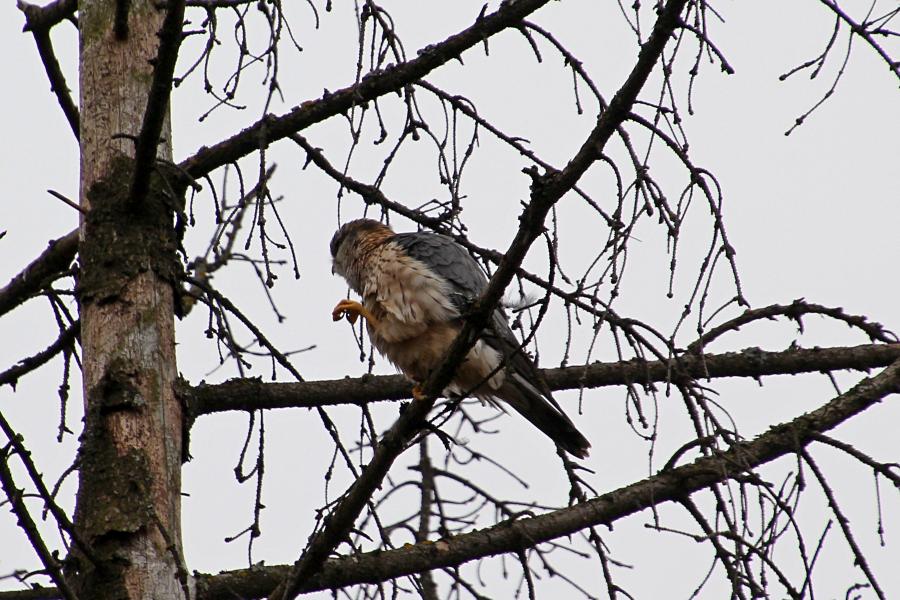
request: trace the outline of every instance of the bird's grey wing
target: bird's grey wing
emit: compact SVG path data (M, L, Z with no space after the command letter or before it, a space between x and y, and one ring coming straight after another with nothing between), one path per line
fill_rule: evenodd
M466 250L451 238L440 234L423 232L397 234L391 239L411 257L420 261L449 283L452 304L462 313L466 311L487 286L487 279L478 264Z
M531 359L520 347L520 343L510 327L505 313L499 307L494 311L480 338L500 354L504 361L507 377L497 395L567 451L582 458L587 455L590 444L561 409ZM391 239L410 256L420 261L449 284L452 303L463 315L487 287L487 278L477 263L465 249L450 238L439 234L422 232L398 234Z
M410 256L420 261L450 284L451 299L455 307L463 314L483 292L488 282L486 276L472 256L460 245L451 238L440 234L423 232L397 234L391 239L397 244ZM510 327L506 315L500 307L494 313L481 337L485 342L500 353L506 359L508 364L527 378L532 379L537 376L537 371L530 359L519 349L520 343ZM543 387L540 382L537 387Z

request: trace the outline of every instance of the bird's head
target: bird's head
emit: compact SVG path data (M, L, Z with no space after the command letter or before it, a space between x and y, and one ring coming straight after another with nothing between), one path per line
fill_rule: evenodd
M377 221L370 219L358 219L346 223L337 230L330 241L330 249L333 261L332 272L340 275L346 279L352 288L359 293L361 274L364 262L371 251L385 240L393 236L394 232L387 226Z

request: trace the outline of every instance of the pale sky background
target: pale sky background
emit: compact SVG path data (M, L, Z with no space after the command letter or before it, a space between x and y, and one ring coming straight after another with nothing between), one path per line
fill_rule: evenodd
M777 76L820 52L831 32L833 19L819 3L765 1L717 3L726 22L712 24L712 36L737 72L730 77L706 63L693 91L695 115L688 117L682 88L678 90L694 162L715 174L725 191L724 215L747 297L754 307L800 298L862 314L900 331L898 260L900 256L900 126L896 76L858 39L838 91L788 138L783 132L827 90L843 56L844 35L822 74L812 82L804 73L780 83ZM0 172L6 193L0 212L0 286L54 239L76 227L77 213L46 194L47 188L77 198L77 144L51 92L31 36L19 32L24 21L11 0L0 3L0 70L6 91L0 101ZM299 256L300 280L283 267L274 294L286 322L277 324L247 266L236 264L213 280L284 350L317 346L291 359L306 379L358 376L366 371L346 323L333 324L328 313L347 287L330 273L328 242L337 224L336 185L320 174L291 142L278 142L267 154L279 167L271 186ZM541 44L544 62L538 65L521 35L507 31L491 40L489 58L477 47L427 79L449 91L466 95L504 132L527 138L538 155L559 167L573 154L594 122L595 108L583 87L584 116L575 114L570 73L547 44ZM191 431L193 460L184 467L183 535L189 569L210 572L247 566L246 541L222 542L251 523L254 487L235 483L232 472L246 432L245 414L202 416ZM324 503L323 477L333 447L314 412L281 409L265 415L267 456L261 538L255 542L253 560L277 565L295 560L309 535L314 510ZM647 447L626 424L623 390L608 388L585 392L579 416L576 391L556 395L593 444L590 481L602 493L646 476L691 436L678 398L659 395L659 439L653 466L648 466ZM683 233L674 300L666 298L668 259L662 230L647 223L637 231L616 310L670 332L693 284L696 260L708 247L709 210L697 203ZM687 598L708 569L712 549L677 535L649 532L647 511L623 520L604 536L613 557L635 568L615 570L615 581L636 598ZM351 5L337 1L316 31L305 2L289 6L292 30L305 50L299 55L284 44L279 79L285 97L270 108L276 114L353 81L357 39ZM520 171L530 163L484 133L462 181L470 240L503 251L512 239L529 181ZM614 2L570 1L547 5L531 19L553 32L583 61L608 100L632 66L637 47ZM497 471L483 465L463 472L500 497L565 505L568 489L550 444L516 415L495 421L499 434L464 434L472 447L495 457L532 484L527 491ZM879 546L871 472L827 449L815 450L887 596L900 598L900 498L888 482L881 485L886 547ZM51 483L74 458L76 437L55 443L61 361L56 360L12 389L0 388L0 409L21 433ZM809 375L750 381L714 381L713 386L747 438L820 405L835 394L826 377ZM262 115L261 71L249 70L238 101L249 107L242 111L219 110L201 124L197 120L211 105L195 75L173 95L175 161L244 128ZM409 55L471 24L482 3L384 2ZM714 343L711 352L754 346L780 351L796 340L804 347L866 343L865 336L818 318L808 318L804 336L789 322L762 323ZM0 319L0 370L55 340L55 326L45 301L35 300ZM382 186L387 196L410 206L446 196L435 175L433 147L420 141L403 152ZM900 459L898 396L894 396L834 431L835 436L886 462ZM237 375L231 365L216 370L218 352L202 334L208 317L201 308L178 324L179 370L190 382L218 382ZM561 260L578 276L588 260L583 247L606 237L606 230L569 195L559 205ZM863 577L834 526L816 570L818 598L838 598ZM39 565L11 514L0 510L0 575ZM302 132L336 164L343 164L348 142L346 122L337 118ZM565 341L565 316L556 305L539 335L542 366L558 366ZM378 170L387 147L372 145L378 130L368 128L351 164L351 175L368 183ZM553 560L594 595L606 597L598 562L556 555ZM818 491L810 491L801 501L800 519L812 546L830 516ZM71 87L77 86L77 37L71 24L54 30L55 46ZM201 253L209 237L212 205L206 192L194 202L199 224L185 239L189 255ZM485 563L488 597L510 597L517 580L501 581L498 557ZM674 202L684 177L663 154L653 170ZM539 568L539 598L577 597L572 588ZM359 412L349 408L330 411L347 443L358 435ZM583 181L599 201L611 197L606 176L596 167ZM719 567L700 597L727 598L728 584ZM75 376L67 420L75 428L81 423L79 380ZM362 215L360 198L347 193L342 202L342 221ZM713 305L733 293L725 267L718 272ZM610 337L603 332L590 359L614 360ZM570 365L585 361L588 337L581 331L573 344ZM664 525L691 528L678 508L660 510ZM418 498L408 494L387 510L394 516L409 514ZM397 406L375 406L378 429L389 427ZM230 34L223 23L216 69L225 69ZM797 463L789 458L763 472L776 482ZM525 264L538 272L546 264L539 241ZM347 474L339 469L328 492L331 500L348 485ZM410 451L391 473L402 481L418 451ZM419 91L437 132L443 125L435 103ZM199 36L184 45L180 72L198 50ZM62 506L71 509L75 478L64 485ZM257 157L242 163L247 181L255 182ZM869 3L847 2L848 12L860 16ZM683 326L681 344L690 343L695 320ZM253 373L268 380L271 368L262 360ZM854 374L838 375L843 390L860 378ZM397 113L387 110L388 129L397 131ZM392 368L379 358L375 372L390 373ZM410 229L410 224L395 217L395 229ZM644 97L652 98L659 88L651 82ZM643 136L631 125L639 149ZM433 457L443 456L433 439Z

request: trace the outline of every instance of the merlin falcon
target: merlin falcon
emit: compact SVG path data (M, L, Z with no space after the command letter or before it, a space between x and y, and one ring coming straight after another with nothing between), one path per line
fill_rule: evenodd
M384 224L370 219L359 219L344 224L333 236L330 246L333 262L333 271L341 275L362 299L362 303L342 299L332 312L335 322L345 316L352 322L362 315L373 345L403 373L416 383L424 382L432 369L436 368L462 327L464 313L483 292L488 282L482 270L465 249L447 236L428 232L396 233ZM556 403L533 362L522 350L502 310L498 308L493 313L489 323L458 369L444 394L469 395L493 403L497 398L512 407L568 453L581 458L587 457L590 444Z

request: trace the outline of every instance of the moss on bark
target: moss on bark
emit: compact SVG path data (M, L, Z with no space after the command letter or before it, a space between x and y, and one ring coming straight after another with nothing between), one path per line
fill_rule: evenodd
M142 202L137 204L128 201L135 162L126 156L119 156L112 163L109 175L96 183L87 193L91 208L86 217L84 238L79 248L81 270L78 283L79 297L82 303L96 302L103 303L115 300L128 283L139 273L150 270L177 289L177 283L183 269L177 253L180 243L180 227L176 226L175 215L180 213L183 200L180 194L181 187L166 180L169 175L155 171L151 178L150 190Z

